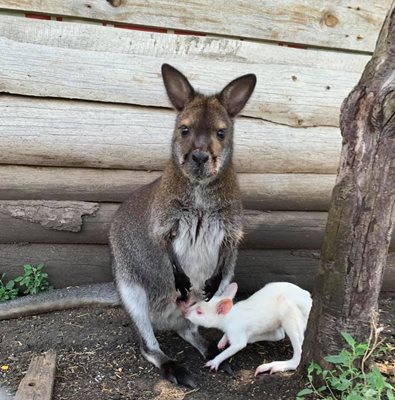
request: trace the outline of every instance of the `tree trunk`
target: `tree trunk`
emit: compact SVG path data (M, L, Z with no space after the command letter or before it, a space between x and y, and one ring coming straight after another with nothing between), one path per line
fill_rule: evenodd
M345 345L339 333L345 331L350 333L358 340L366 340L369 334L371 315L377 311L379 294L381 288L394 218L395 190L395 11L395 1L385 20L372 58L367 65L358 84L344 101L341 110L341 131L343 138L342 151L336 184L333 193L315 288L315 294L303 351L303 366L313 360L321 362L325 355L339 352Z

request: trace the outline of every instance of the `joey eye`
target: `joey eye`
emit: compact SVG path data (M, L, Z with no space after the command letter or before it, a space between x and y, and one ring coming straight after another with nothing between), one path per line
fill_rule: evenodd
M216 135L219 141L220 139L220 141L224 140L225 136L225 133L223 129L219 129L218 131L217 129Z
M196 312L198 315L202 315L203 314L203 310L202 312L201 308L197 308L196 311Z
M187 136L189 132L189 128L187 126L183 125L179 128L181 132L181 135L185 137L186 136Z

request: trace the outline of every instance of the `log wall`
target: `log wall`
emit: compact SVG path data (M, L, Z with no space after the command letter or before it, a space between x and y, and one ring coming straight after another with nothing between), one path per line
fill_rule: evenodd
M235 124L235 162L242 192L246 235L242 245L236 277L244 291L254 291L268 281L288 280L310 289L319 254L332 190L335 181L341 145L338 123L341 102L358 80L372 52L381 25L391 0L362 0L356 5L335 1L270 0L257 5L238 0L211 2L204 0L196 2L154 0L149 3L139 0L108 1L104 0L0 0L0 272L12 277L26 262L45 263L55 286L107 281L111 279L107 232L114 212L131 191L159 177L168 157L174 116L164 90L160 74L161 63L168 62L183 71L197 89L207 93L215 92L239 75L252 72L257 75L258 83L253 96ZM386 295L395 293L395 261L390 253L384 288ZM395 250L394 239L390 251Z

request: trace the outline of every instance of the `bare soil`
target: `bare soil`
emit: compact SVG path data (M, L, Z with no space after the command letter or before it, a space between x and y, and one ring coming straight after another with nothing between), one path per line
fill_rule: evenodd
M199 385L198 389L192 390L188 388L175 386L162 379L155 368L142 357L133 339L128 317L121 308L84 308L0 322L0 366L8 366L8 370L0 371L0 382L9 392L15 392L19 383L27 369L33 354L56 348L58 356L54 400L150 399L173 400L183 399L210 400L225 399L229 400L250 399L294 399L297 392L303 387L305 382L291 373L264 375L254 379L253 374L255 367L265 361L282 360L292 356L292 350L288 341L274 342L264 342L250 345L232 358L231 364L235 372L233 376L221 372L213 373L203 367L204 361L198 352L173 333L162 333L157 336L164 351L178 360L194 374ZM381 300L380 322L386 326L384 333L388 342L395 346L395 299ZM394 383L395 354L388 354L378 361L381 369L388 374L390 380ZM220 332L204 332L211 339L219 339Z

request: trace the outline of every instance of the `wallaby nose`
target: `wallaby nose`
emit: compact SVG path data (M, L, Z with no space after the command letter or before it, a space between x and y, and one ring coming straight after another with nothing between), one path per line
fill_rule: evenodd
M194 150L192 153L192 159L196 164L201 165L202 165L208 161L209 157L208 153L203 151L198 150Z

